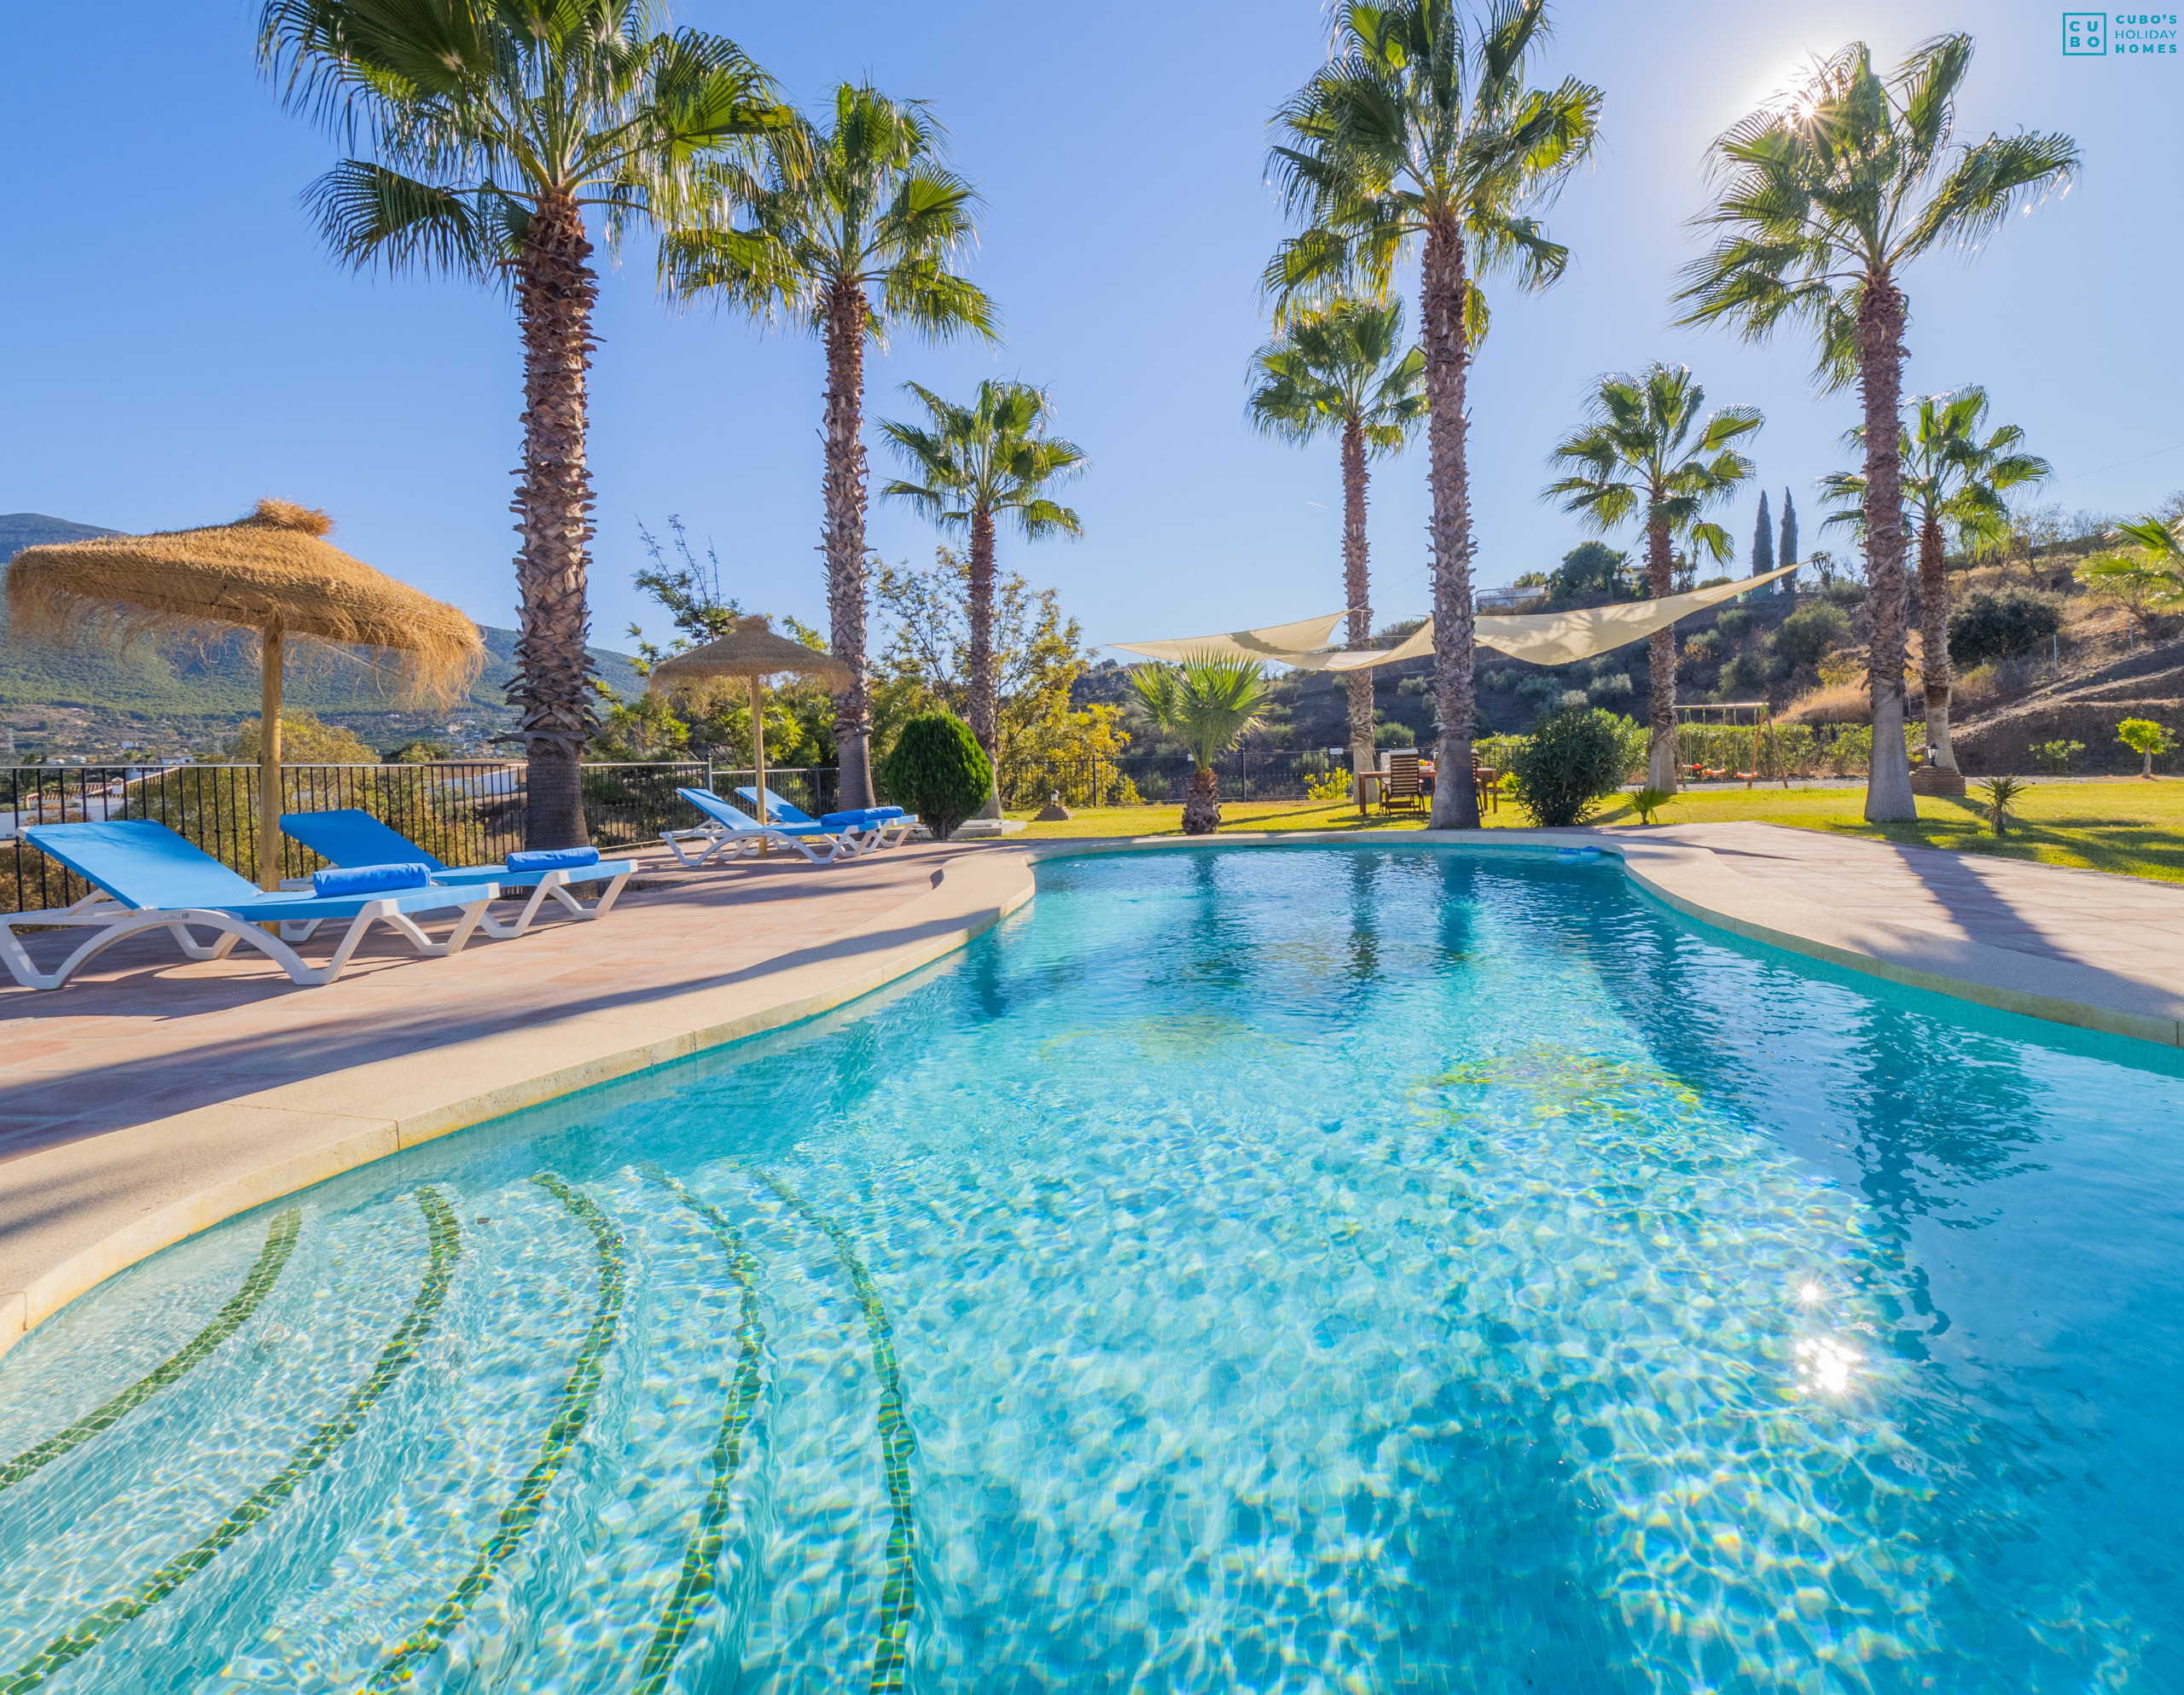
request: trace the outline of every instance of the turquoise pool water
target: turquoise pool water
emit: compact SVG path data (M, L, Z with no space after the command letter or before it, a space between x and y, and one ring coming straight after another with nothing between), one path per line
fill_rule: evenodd
M42 1326L0 1362L0 1692L289 1691L2016 1691L2184 1690L2184 1493L2175 1458L2184 1234L2184 1080L2162 1054L1908 996L1726 943L1629 895L1616 869L1446 851L1299 848L1049 862L1032 906L949 962L827 1020L483 1128L235 1221L129 1271Z

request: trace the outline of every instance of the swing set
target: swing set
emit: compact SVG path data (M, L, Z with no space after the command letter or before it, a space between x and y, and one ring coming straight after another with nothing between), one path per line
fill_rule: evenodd
M1679 768L1687 781L1741 780L1750 790L1763 773L1763 749L1771 755L1784 789L1789 787L1787 760L1784 758L1768 702L1759 701L1677 705ZM1683 732L1689 730L1696 737L1695 760L1684 759ZM1747 734L1752 769L1736 769ZM1717 723L1709 716L1716 713L1728 715ZM1748 721L1737 716L1745 712L1753 715Z

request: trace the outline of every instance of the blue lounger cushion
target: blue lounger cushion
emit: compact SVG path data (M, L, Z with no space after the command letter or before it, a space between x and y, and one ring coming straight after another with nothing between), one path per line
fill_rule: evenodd
M693 788L678 788L677 792L704 815L732 832L741 833L757 833L763 829L779 836L790 837L823 832L826 827L814 821L794 822L770 821L762 827L757 820L709 791Z
M821 822L768 787L765 792L765 803L770 823L810 826ZM758 792L755 786L743 786L735 791L738 797L755 808L758 801Z
M520 868L516 862L537 856L520 853L510 856L510 864L451 868L409 841L375 816L357 809L339 809L319 812L282 815L282 831L334 865L351 867L395 862L422 862L442 884L494 881L508 886L532 885L549 870L598 866L602 878L635 870L634 861L601 861L595 849L544 850L551 864ZM565 862L560 856L572 852L589 856L579 862Z
M421 862L434 873L448 869L442 862L417 846L375 816L358 809L340 809L313 813L282 814L282 831L336 866L356 867L391 863Z
M449 867L410 843L380 820L358 809L338 809L282 816L283 832L338 866L354 868L380 862L417 862L427 868L434 885L456 888L491 884L508 896L529 889L532 897L515 920L497 921L485 914L478 920L485 935L498 940L523 935L541 909L541 897L547 895L579 920L604 917L637 867L634 859L606 860L592 847L514 854L509 865ZM607 885L606 891L588 906L574 900L568 886L578 879Z
M312 891L264 891L158 821L131 820L28 827L20 833L39 850L131 909L143 911L202 908L225 911L253 922L351 917L376 901L392 901L397 911L406 913L450 909L475 898L473 894L434 885L343 897L321 897Z
M513 874L537 874L554 870L594 867L600 863L601 856L595 846L580 846L562 849L516 852L507 856L507 869Z
M312 879L313 895L322 898L334 898L428 886L432 880L432 868L420 861L326 868L315 873Z

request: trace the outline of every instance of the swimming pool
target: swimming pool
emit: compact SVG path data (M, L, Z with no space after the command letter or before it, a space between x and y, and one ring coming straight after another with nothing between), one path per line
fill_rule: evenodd
M507 1119L340 1179L170 1249L67 1308L0 1360L0 1695L54 1691L2038 1690L2184 1687L2184 1489L2171 1457L2184 1230L2183 1080L2172 1057L1867 984L1689 926L1629 892L1617 870L1458 850L1302 848L1050 861L1031 906L944 963L825 1019Z

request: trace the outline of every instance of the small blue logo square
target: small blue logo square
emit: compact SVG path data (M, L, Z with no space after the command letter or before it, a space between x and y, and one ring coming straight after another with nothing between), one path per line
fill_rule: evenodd
M2063 53L2066 55L2105 55L2107 50L2106 13L2066 13L2063 15L2064 35Z

